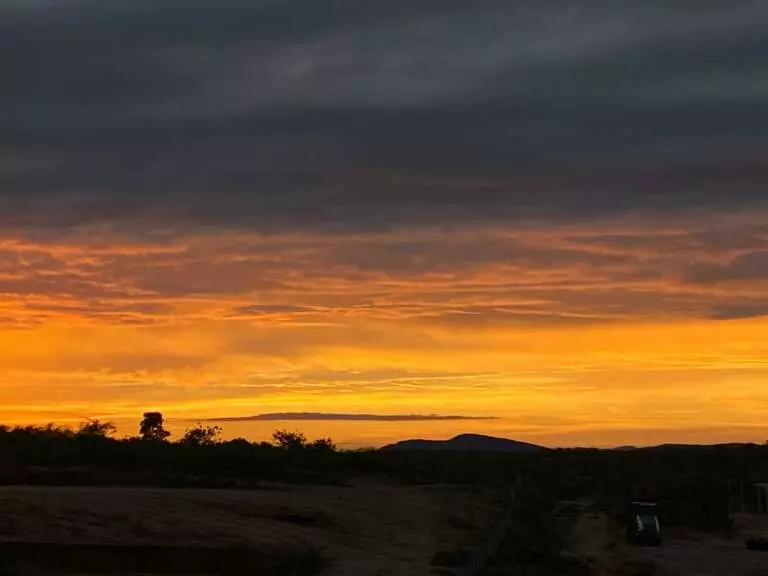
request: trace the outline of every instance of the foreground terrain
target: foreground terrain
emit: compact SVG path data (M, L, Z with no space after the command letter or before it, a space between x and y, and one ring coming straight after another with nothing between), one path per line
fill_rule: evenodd
M201 550L254 550L263 556L260 566L272 566L273 573L281 573L284 562L267 562L266 557L303 559L308 568L302 573L327 573L342 576L401 576L429 574L431 558L438 552L464 546L489 524L498 507L494 490L471 490L454 487L409 487L367 482L348 487L276 486L261 490L224 490L133 488L30 487L0 487L0 549L12 543L50 543L70 546L75 552L69 553L50 547L31 552L19 562L32 564L43 572L77 570L77 566L61 555L102 554L98 551L131 546L147 555L143 547L157 546L157 573L174 573L173 556L186 557L197 554L205 565ZM119 569L105 557L103 572ZM177 566L177 572L195 572L195 566ZM49 564L41 555L51 555Z
M477 566L471 576L668 576L768 576L768 554L745 550L745 538L768 534L762 485L768 476L768 445L678 446L617 450L582 449L506 451L486 449L406 449L339 451L328 438L310 442L299 433L276 431L272 444L217 440L214 428L199 427L175 443L162 437L114 439L102 422L91 421L76 431L54 427L0 428L0 525L0 570L8 574L106 574L307 576L322 574L358 576L463 575L462 566ZM658 501L665 541L660 548L627 547L624 531L627 503L636 499Z
M768 553L747 550L745 546L745 540L748 536L756 534L767 534L765 516L745 516L737 517L734 531L726 534L718 533L711 534L685 529L673 529L668 531L664 546L657 550L645 549L633 549L633 556L655 563L657 576L768 576Z
M764 516L746 515L736 516L734 530L723 532L708 532L689 528L677 527L665 529L663 546L657 547L638 547L625 544L622 528L612 521L606 513L585 503L576 503L577 513L569 531L569 543L572 552L586 561L594 576L768 576L768 553L746 550L745 541L749 535L768 535L768 519Z

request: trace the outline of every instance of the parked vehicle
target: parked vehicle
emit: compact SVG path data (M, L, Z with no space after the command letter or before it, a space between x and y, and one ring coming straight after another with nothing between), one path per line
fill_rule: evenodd
M644 545L659 546L661 543L661 528L659 520L658 507L656 503L648 502L633 501L630 505L627 520L627 539L631 544L638 545Z

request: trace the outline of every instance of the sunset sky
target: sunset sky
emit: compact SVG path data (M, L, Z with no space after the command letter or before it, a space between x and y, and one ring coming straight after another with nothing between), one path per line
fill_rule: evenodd
M133 433L143 410L160 410L174 421L275 412L454 415L494 419L286 423L349 445L379 444L414 436L438 438L465 431L495 434L555 446L768 440L768 48L768 4L762 1L671 3L661 0L614 2L418 0L0 0L0 422L75 422L87 416L113 419ZM271 422L239 432L257 440L280 423Z

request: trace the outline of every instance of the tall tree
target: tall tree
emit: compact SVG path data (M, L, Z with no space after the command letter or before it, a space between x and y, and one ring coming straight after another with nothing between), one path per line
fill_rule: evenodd
M166 430L164 424L165 424L163 415L159 412L146 412L143 416L140 426L139 434L142 439L149 440L164 441L171 435L169 431Z

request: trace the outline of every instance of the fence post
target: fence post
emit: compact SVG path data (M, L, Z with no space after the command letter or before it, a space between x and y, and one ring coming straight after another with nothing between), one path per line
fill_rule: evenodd
M476 547L465 565L457 572L457 576L477 576L481 571L485 569L491 557L497 550L504 538L511 520L516 496L522 479L519 475L510 488L506 504L501 515L498 519L486 541Z

